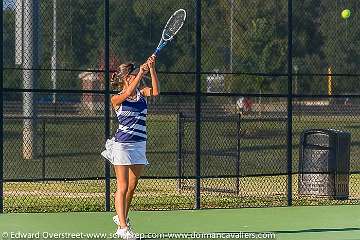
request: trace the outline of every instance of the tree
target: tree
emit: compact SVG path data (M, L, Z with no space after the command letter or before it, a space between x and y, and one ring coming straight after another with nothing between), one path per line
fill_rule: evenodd
M3 62L4 68L9 68L14 67L15 63L15 27L14 29L15 23L15 13L13 9L9 8L3 10ZM6 69L4 72L4 87L13 88L20 88L22 85L22 75L19 71L15 70ZM18 99L19 95L14 94L10 94L6 96L6 100L13 100Z
M358 73L360 61L360 46L359 42L360 28L357 19L360 8L360 3L357 1L349 1L345 3L335 1L333 2L326 2L322 3L321 7L324 14L321 18L320 22L321 26L321 32L324 36L325 42L323 49L324 53L324 59L327 67L331 67L333 73L342 74L353 74ZM360 84L357 77L343 77L335 76L333 79L335 85L334 89L334 93L346 93L357 92L360 87ZM351 9L352 13L349 19L346 20L341 18L341 11L346 8Z

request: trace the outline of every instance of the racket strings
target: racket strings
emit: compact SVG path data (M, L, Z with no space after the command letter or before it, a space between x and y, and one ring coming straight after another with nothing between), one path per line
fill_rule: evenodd
M178 12L172 16L172 17L168 22L164 30L163 36L164 40L168 40L172 38L182 26L185 20L186 14L185 12L181 11Z

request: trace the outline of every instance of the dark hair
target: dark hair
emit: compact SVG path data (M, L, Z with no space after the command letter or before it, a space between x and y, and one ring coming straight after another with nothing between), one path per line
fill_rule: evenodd
M112 87L115 88L122 89L123 87L125 78L133 71L134 71L136 67L135 67L134 63L126 63L118 66L117 70L112 75L110 81Z

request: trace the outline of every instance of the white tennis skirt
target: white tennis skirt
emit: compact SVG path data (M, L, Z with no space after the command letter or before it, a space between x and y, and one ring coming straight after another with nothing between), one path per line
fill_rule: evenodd
M149 164L146 157L146 141L139 142L127 143L116 142L114 138L107 140L105 146L106 150L105 150L100 154L104 157L114 165L133 165L138 164L147 165Z

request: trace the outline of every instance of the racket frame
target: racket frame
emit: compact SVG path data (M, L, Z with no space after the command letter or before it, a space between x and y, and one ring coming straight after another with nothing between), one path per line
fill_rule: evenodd
M167 43L171 41L177 33L182 27L185 21L186 17L186 11L183 9L178 9L178 10L174 12L168 20L163 30L162 34L161 39L156 49L153 54L153 56L157 56L161 49L165 47L167 44ZM184 12L184 20L181 25L178 29L170 38L166 39L164 37L165 30L170 21L173 17L173 16L177 14L179 12Z

